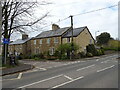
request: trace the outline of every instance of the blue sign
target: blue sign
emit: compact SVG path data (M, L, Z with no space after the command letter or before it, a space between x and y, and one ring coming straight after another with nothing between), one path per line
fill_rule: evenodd
M9 44L10 40L9 38L4 38L3 41L4 44Z

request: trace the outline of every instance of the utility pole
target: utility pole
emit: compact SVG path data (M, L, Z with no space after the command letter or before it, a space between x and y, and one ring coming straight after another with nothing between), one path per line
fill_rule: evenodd
M73 42L73 16L72 15L70 16L71 20L71 25L72 35L72 39L71 37L72 41L72 50L71 55L71 59L73 59L74 55L73 57L74 53L74 49Z

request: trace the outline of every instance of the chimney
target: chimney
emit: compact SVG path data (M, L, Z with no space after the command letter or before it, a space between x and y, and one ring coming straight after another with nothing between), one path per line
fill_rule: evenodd
M56 24L52 24L52 30L56 30L61 28Z
M28 38L28 35L26 34L22 34L22 40L24 40Z

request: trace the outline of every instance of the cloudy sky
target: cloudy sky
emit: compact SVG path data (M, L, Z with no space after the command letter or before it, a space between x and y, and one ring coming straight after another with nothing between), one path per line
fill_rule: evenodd
M107 32L110 33L113 38L117 38L118 36L118 8L117 6L112 8L108 8L104 10L94 12L81 15L78 15L79 14L87 12L94 10L95 10L107 7L114 5L118 5L119 0L50 0L53 4L48 5L43 7L45 12L48 11L49 11L50 16L46 19L46 23L47 23L45 26L56 22L70 16L71 15L77 15L73 17L74 24L74 28L85 26L87 26L94 37L95 37L95 32L98 31L97 34L98 35L103 32ZM42 30L40 29L36 32L32 32L29 34L31 38L32 37L35 36L41 32L44 31L51 30L51 26L46 26L48 27L44 27ZM57 23L61 28L64 27L70 26L70 18L69 18L65 20ZM39 12L41 11L38 7L35 12L37 12L36 15L40 15ZM17 37L16 34L13 34L12 37ZM44 26L42 25L41 25L40 28Z

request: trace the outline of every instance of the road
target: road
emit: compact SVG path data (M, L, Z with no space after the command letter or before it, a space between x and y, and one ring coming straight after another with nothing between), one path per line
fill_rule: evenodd
M109 55L105 55L101 57L93 58L89 60L89 59L73 61L71 62L63 63L60 65L54 67L54 66L50 68L42 68L34 70L11 75L5 76L3 78L3 88L8 88L12 90L16 90L19 88L47 88L44 90L50 90L58 88L118 88L118 61L116 58L119 56L116 54L113 54Z

